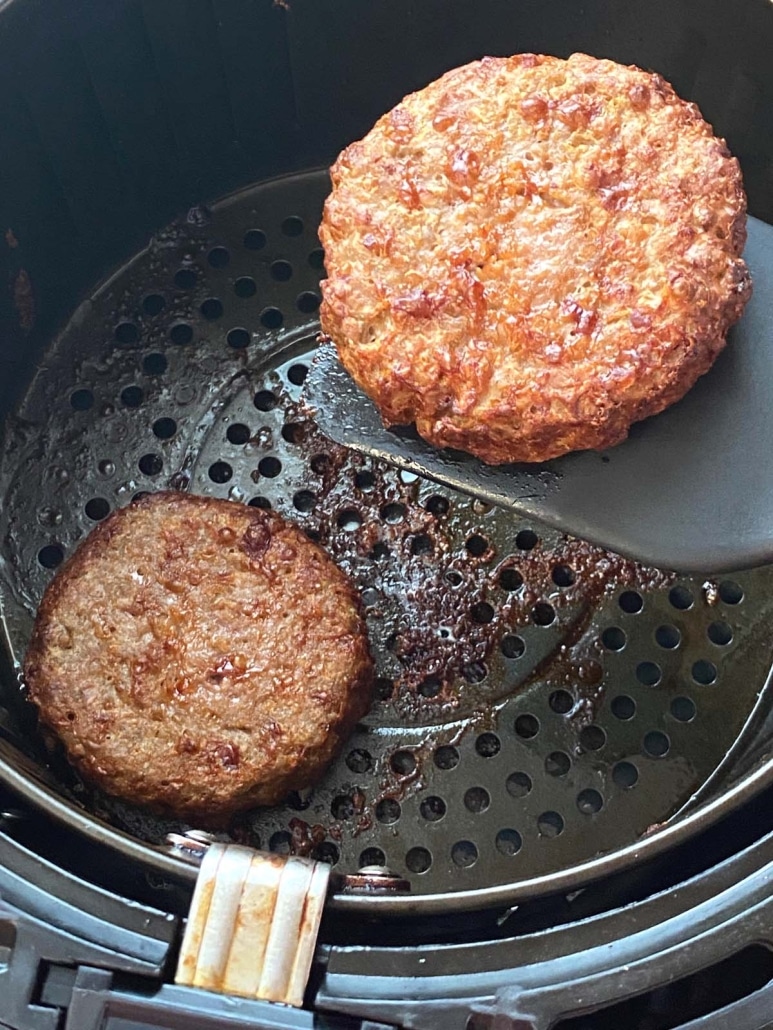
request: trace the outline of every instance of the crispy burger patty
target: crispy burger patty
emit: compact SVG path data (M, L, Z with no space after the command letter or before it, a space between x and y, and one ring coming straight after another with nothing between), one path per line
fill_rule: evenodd
M115 512L96 528L52 581L42 599L25 663L25 679L42 721L61 739L74 766L92 783L117 796L164 812L217 825L241 808L278 802L289 790L305 787L318 778L369 705L372 663L356 594L344 575L315 543L274 513L219 500L176 493L158 493Z
M545 460L572 450L607 447L624 439L632 422L658 412L684 395L723 348L728 327L739 318L752 288L743 260L746 203L738 164L692 104L682 101L660 76L577 53L567 60L527 54L506 58L487 58L454 70L404 100L336 160L320 233L329 277L323 284L322 329L336 344L341 361L391 425L415 423L420 434L435 445L465 449L490 463Z

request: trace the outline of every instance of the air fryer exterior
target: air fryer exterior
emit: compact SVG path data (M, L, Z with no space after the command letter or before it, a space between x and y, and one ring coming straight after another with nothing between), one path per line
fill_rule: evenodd
M586 52L655 69L700 108L742 163L752 215L773 222L773 5L767 0L586 0L232 0L7 0L0 4L0 259L7 289L0 291L0 414L4 418L28 381L46 344L95 285L142 247L150 236L185 211L250 183L325 165L406 93L454 66L487 54ZM304 1011L173 988L169 983L194 872L162 853L153 869L129 845L118 855L88 814L75 811L67 826L48 818L45 772L0 731L0 1026L15 1030L139 1030L195 1026L204 1028L410 1026L429 1030L500 1027L546 1030L564 1015L592 1011L699 971L760 942L773 948L769 885L773 864L769 792L760 794L771 726L760 724L754 750L743 756L725 789L734 791L719 823L697 819L693 840L673 840L638 866L541 899L524 893L518 905L474 910L463 917L441 909L430 919L404 912L387 924L375 921L354 901L328 913ZM702 1019L701 1030L756 1030L773 1024L773 993L763 977L749 994ZM15 672L1 668L9 706L16 690Z

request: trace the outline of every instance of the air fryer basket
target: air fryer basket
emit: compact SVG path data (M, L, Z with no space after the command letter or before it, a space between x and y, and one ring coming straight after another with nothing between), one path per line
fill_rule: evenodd
M4 685L0 774L14 787L82 831L157 869L189 880L194 873L164 850L165 834L181 827L86 789L58 756L45 754L10 667L19 667L38 600L53 571L97 521L144 490L177 488L273 508L294 519L352 575L362 594L379 674L373 709L321 783L277 808L253 812L233 826L232 839L281 852L312 853L344 873L384 864L412 884L409 898L338 897L339 906L399 911L477 904L570 886L668 847L770 781L767 747L773 568L705 581L651 570L340 449L321 436L302 406L302 386L315 343L323 255L316 237L330 159L402 95L453 65L487 53L584 51L653 67L698 103L743 162L752 213L770 219L771 6L768 2L663 4L664 33L653 5L485 2L475 6L441 0L367 5L323 0L67 4L15 0L0 10L0 43L18 41L1 65L2 204L8 290L2 301L2 385L8 417L0 475L3 615L10 670Z

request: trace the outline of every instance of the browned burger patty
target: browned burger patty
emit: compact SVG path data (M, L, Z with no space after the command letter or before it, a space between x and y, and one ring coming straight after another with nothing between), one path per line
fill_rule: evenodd
M318 778L369 705L372 663L356 594L344 575L315 543L276 514L225 501L176 493L159 493L113 513L95 529L51 582L41 603L25 663L25 679L43 722L62 740L72 763L88 781L115 795L163 812L216 825L247 806L275 804L291 789L303 788Z
M632 422L658 412L681 397L712 364L751 293L751 282L743 260L746 203L738 164L692 104L682 101L660 76L577 53L567 60L527 54L506 58L487 58L454 70L403 101L336 160L321 230L329 279L323 283L322 328L335 342L342 362L391 425L415 422L419 433L435 445L465 449L490 463L545 460L572 450L607 447L624 439Z

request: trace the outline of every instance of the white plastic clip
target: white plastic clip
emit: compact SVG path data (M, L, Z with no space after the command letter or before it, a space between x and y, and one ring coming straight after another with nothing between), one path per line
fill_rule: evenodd
M176 984L301 1006L309 976L330 875L330 865L294 857L285 858L239 846L215 843L210 846L203 858L195 888L175 978Z

